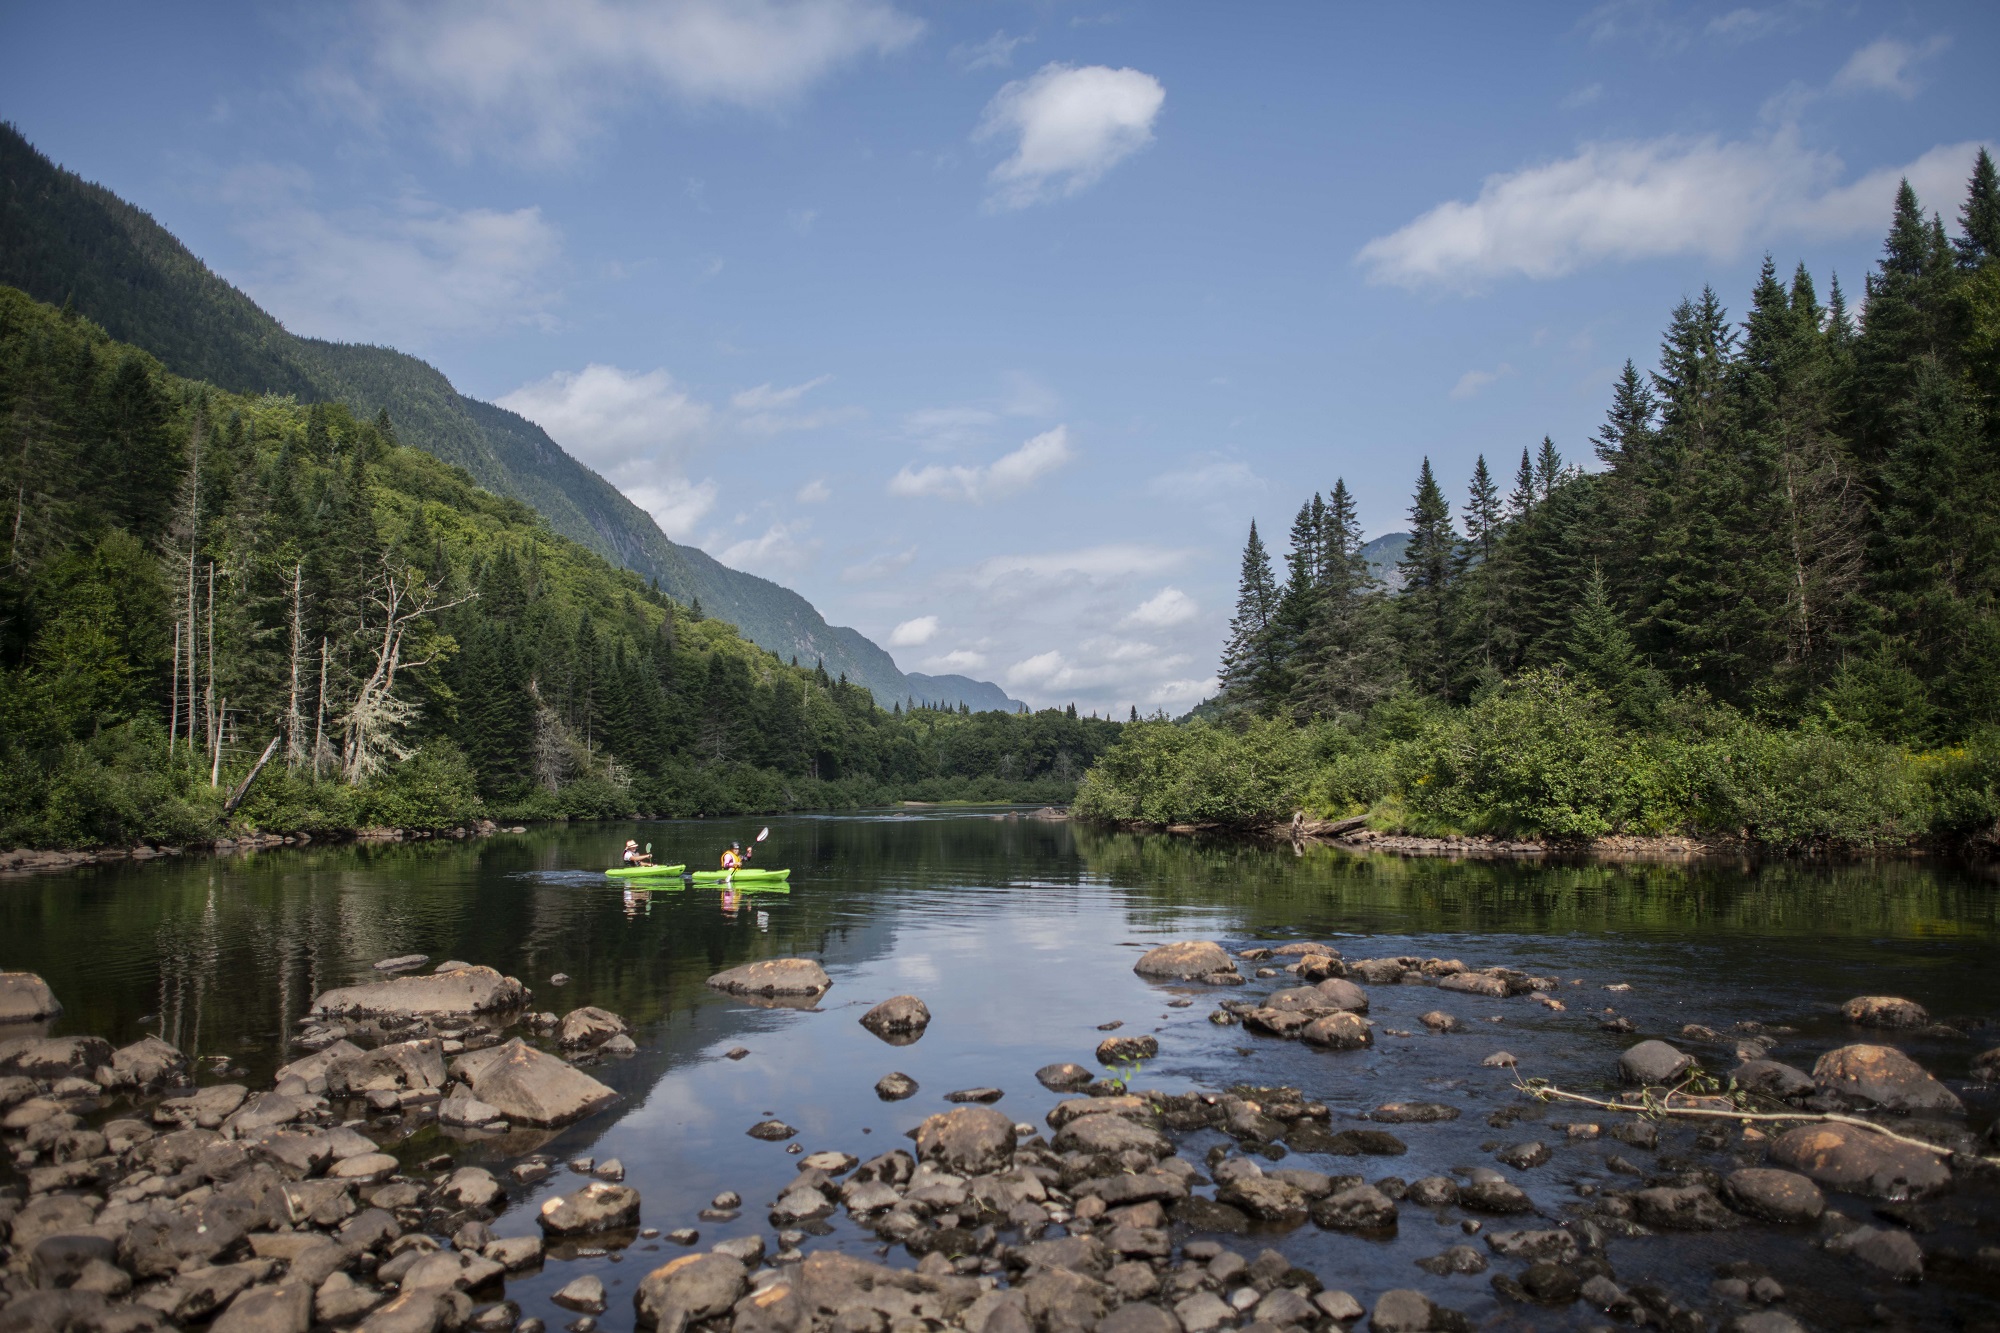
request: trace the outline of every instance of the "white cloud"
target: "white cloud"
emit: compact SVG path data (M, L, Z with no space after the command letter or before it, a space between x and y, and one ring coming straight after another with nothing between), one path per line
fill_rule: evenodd
M1001 29L982 42L957 44L949 51L949 58L967 72L985 68L1004 68L1011 65L1014 52L1021 45L1032 40L1030 36L1010 36Z
M1919 88L1913 68L1918 62L1942 51L1950 42L1945 36L1935 36L1920 48L1892 38L1884 37L1857 50L1832 80L1830 91L1836 93L1876 91L1891 93L1906 99L1914 97Z
M939 628L939 616L927 615L905 621L895 626L888 637L889 647L915 647L924 645L934 638Z
M833 375L823 374L795 385L779 388L768 382L736 393L731 397L731 405L739 411L750 413L780 410L794 406L808 392L832 381Z
M911 44L923 29L921 21L879 0L687 0L655 5L583 0L551 5L540 0L377 0L360 8L360 53L320 71L320 89L365 118L383 123L397 98L422 105L445 144L456 151L522 152L544 160L562 160L618 106L637 97L664 95L688 104L768 108L790 102L833 71L869 54L887 55Z
M1146 487L1148 493L1160 498L1189 502L1211 501L1221 492L1262 490L1266 484L1246 463L1230 460L1217 460L1158 475L1149 480Z
M1971 143L1936 148L1909 165L1884 168L1843 187L1834 184L1844 169L1837 156L1804 148L1788 126L1765 139L1733 142L1672 137L1636 142L1589 144L1569 159L1489 177L1475 200L1442 203L1400 229L1367 243L1356 256L1372 280L1406 286L1471 285L1496 276L1558 277L1599 262L1694 254L1724 257L1740 253L1752 241L1781 233L1820 237L1852 235L1886 227L1897 177L1906 176L1922 195L1942 200L1957 187L1942 177L1945 165L1961 180L1978 145Z
M535 206L509 211L448 208L411 193L388 207L322 211L311 203L312 183L305 171L266 164L242 168L225 178L220 196L237 212L234 228L253 256L248 272L233 276L290 329L312 337L421 347L438 336L476 334L524 324L546 324L558 297L554 273L562 252L561 235Z
M1142 603L1120 622L1122 626L1163 628L1181 624L1193 619L1200 612L1197 603L1190 597L1175 587L1167 586Z
M724 549L717 557L723 564L752 571L777 572L795 569L804 564L817 548L818 543L801 540L810 525L806 522L780 523L773 524L758 536L737 542Z
M901 571L915 560L918 548L912 546L898 552L888 553L848 566L842 572L841 577L844 582L867 582L884 578Z
M1164 102L1165 90L1157 79L1138 70L1050 63L1028 79L1008 83L991 100L973 137L1017 136L1014 152L991 171L989 206L1017 209L1077 193L1099 180L1110 168L1151 141L1153 125Z
M988 658L983 654L974 650L960 649L925 660L924 665L933 674L942 673L951 674L983 669L987 664Z
M1059 425L1026 441L1018 448L986 466L928 465L919 469L907 464L891 478L888 488L892 495L908 498L931 497L975 503L1005 498L1023 491L1041 477L1069 463L1076 457L1068 442L1066 426Z
M731 405L741 415L734 424L748 434L770 436L791 432L817 429L857 418L866 413L858 407L832 407L802 412L793 410L807 393L832 381L833 375L824 374L798 384L782 388L766 383L732 394Z
M1005 679L1010 686L1034 686L1047 687L1060 684L1069 669L1060 650L1050 650L1015 663L1006 670Z
M1154 686L1146 695L1146 702L1158 706L1193 705L1215 694L1220 688L1219 680L1213 676L1202 679L1181 679L1162 682Z
M715 506L719 490L712 480L693 482L683 477L669 477L657 482L629 484L620 487L624 494L653 517L665 535L680 541L692 540L697 525Z
M1463 400L1474 396L1486 387L1503 377L1513 373L1511 365L1503 363L1492 371L1472 369L1465 372L1451 390L1449 396L1454 400Z
M667 371L634 372L594 363L580 372L558 372L499 397L497 403L537 423L570 454L598 471L654 517L666 534L681 540L691 536L696 523L715 507L718 491L713 481L692 481L686 474L687 462L710 432L714 411L677 385Z
M812 504L823 503L830 499L832 492L823 479L813 479L798 489L795 495L795 502L803 504Z
M1114 543L1064 552L1028 553L990 557L973 568L970 578L976 586L991 588L1004 583L1031 584L1095 584L1164 572L1185 563L1191 552L1133 543Z

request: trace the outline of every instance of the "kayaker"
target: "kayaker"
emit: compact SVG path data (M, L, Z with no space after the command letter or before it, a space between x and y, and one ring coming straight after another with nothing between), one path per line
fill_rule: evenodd
M636 840L627 840L623 854L623 859L626 865L635 867L642 866L649 866L653 863L651 853L640 851Z
M742 868L747 860L740 843L734 843L720 855L720 866L725 875L724 884L732 882L735 871Z

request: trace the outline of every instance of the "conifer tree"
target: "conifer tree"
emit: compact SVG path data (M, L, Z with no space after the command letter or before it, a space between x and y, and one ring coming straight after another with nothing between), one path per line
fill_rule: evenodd
M1529 514L1535 506L1538 496L1534 467L1529 450L1524 447L1513 488L1509 496L1507 508L1508 518L1517 520Z
M1978 151L1972 176L1968 185L1968 195L1960 213L1961 234L1955 246L1959 263L1966 268L1976 268L1986 259L2000 256L2000 179L1990 153L1983 145Z
M1410 675L1420 691L1441 696L1447 695L1454 681L1451 623L1452 577L1459 543L1450 508L1436 480L1428 458L1424 457L1409 515L1413 531L1398 566L1404 580L1398 602L1398 617Z
M1253 519L1241 560L1238 597L1220 673L1224 688L1256 711L1267 711L1282 695L1282 663L1277 655L1274 632L1279 596L1269 555Z

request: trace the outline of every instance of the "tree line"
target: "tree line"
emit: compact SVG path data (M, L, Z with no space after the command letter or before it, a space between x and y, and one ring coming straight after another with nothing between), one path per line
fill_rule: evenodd
M224 797L268 748L270 761L237 818L264 829L326 830L372 823L437 826L484 812L512 818L798 808L908 797L1063 799L1121 725L1055 709L1020 715L877 706L870 692L815 663L783 662L717 621L551 532L526 505L481 491L465 471L401 444L386 413L364 420L339 403L232 394L169 374L146 353L114 342L88 321L0 287L0 495L10 502L0 610L0 839L43 846L212 836L225 826Z
M1480 455L1456 513L1427 458L1419 469L1394 596L1372 576L1345 482L1300 507L1279 575L1254 523L1243 554L1238 603L1222 668L1225 706L1297 719L1360 714L1399 691L1463 705L1525 670L1554 667L1588 676L1636 727L1656 724L1674 696L1690 692L1777 724L1817 723L1918 745L1955 740L2000 722L2000 378L2000 191L1991 157L1980 151L1953 236L1905 183L1859 319L1834 278L1824 296L1803 264L1785 280L1767 257L1742 321L1732 321L1712 288L1674 308L1654 370L1625 363L1588 470L1564 458L1549 438L1522 452L1508 491Z
M1674 308L1654 369L1625 364L1587 467L1565 458L1550 438L1522 452L1507 486L1481 455L1456 508L1427 458L1420 466L1393 589L1374 576L1345 482L1300 507L1280 566L1252 523L1221 673L1224 689L1185 725L1133 725L1080 785L1077 810L1108 821L1253 825L1288 819L1295 810L1363 818L1376 829L1444 835L1478 832L1585 840L1613 833L1686 833L1795 848L2000 843L2000 181L1982 150L1952 230L1904 185L1861 312L1799 265L1786 280L1767 258L1740 322L1710 289Z

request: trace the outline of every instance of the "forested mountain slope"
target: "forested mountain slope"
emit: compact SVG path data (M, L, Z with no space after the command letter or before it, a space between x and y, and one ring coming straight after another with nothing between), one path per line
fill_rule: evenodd
M481 812L524 817L808 808L909 797L1059 799L1120 728L1053 709L1029 715L877 707L866 690L817 666L793 666L557 533L522 502L479 489L464 470L397 442L390 417L359 418L344 405L235 393L173 375L146 352L115 342L90 321L0 286L0 489L8 501L0 579L0 844L61 845L209 838L227 828L223 798L268 744L273 761L237 817L264 829L336 830L370 823L433 828Z
M465 469L481 488L529 504L560 534L660 585L666 595L738 625L751 641L864 684L885 704L918 695L886 652L851 628L830 626L805 598L769 580L728 568L700 550L670 541L648 514L556 444L540 427L507 410L462 396L435 367L392 348L336 343L295 335L212 271L144 211L48 161L10 125L0 125L0 283L84 315L117 339L144 348L176 374L236 393L292 395L302 402L342 402L364 419L386 409L401 441Z

